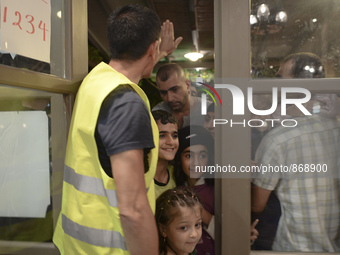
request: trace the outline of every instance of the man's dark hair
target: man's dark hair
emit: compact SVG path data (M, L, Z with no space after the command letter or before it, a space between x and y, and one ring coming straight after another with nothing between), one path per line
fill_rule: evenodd
M126 5L113 12L108 19L107 37L109 42L111 59L124 60L138 60L145 54L152 43L160 38L161 23L157 14L153 11L141 5Z
M290 74L293 78L325 78L325 68L321 60L317 55L311 53L305 52L307 53L298 53L292 54L286 57L283 61L283 63L285 63L291 60L293 60L293 65Z
M159 120L164 125L169 124L167 123L177 124L178 126L178 123L175 117L170 113L166 111L162 110L156 110L151 112L156 122Z
M184 78L185 80L185 74L183 69L180 65L173 63L169 63L160 67L157 72L156 77L158 79L163 82L167 81L173 73L177 73L178 78Z

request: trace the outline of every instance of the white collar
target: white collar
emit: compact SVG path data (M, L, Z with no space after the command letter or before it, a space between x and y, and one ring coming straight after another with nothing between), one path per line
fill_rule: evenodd
M202 178L199 178L195 184L195 186L201 185L205 184L205 180L204 177L200 177ZM188 186L187 180L185 183L186 186Z

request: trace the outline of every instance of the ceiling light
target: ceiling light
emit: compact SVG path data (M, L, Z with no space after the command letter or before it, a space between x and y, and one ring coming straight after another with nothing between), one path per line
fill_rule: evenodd
M191 52L185 54L184 57L187 58L192 61L196 61L204 56L203 55L203 54L199 52L198 41L198 39L199 35L197 30L192 30L192 34L193 44L191 51Z
M204 54L197 52L191 52L184 55L184 57L185 57L192 61L196 61L204 56L202 55Z
M258 21L255 15L250 15L250 24L252 25L258 23Z
M287 16L286 12L282 11L280 11L280 12L276 14L275 20L278 22L287 22Z
M257 12L257 18L260 20L267 20L270 14L270 11L267 5L265 4L261 4L258 9Z

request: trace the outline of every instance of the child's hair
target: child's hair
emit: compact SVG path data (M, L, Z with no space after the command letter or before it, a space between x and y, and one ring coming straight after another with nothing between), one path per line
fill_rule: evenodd
M207 111L208 112L214 112L215 111L214 106L215 106L214 103L212 103L208 106Z
M153 116L155 121L157 122L159 120L164 125L169 124L167 123L177 124L178 126L178 123L175 117L170 113L166 111L162 110L156 110L151 112Z
M167 241L163 236L160 229L160 225L166 226L172 222L178 215L178 211L179 207L187 207L192 208L198 205L201 209L202 206L198 197L193 191L193 190L187 187L183 186L172 189L167 190L158 197L156 201L156 220L158 228L159 240L159 246L160 254L167 255Z
M181 155L184 150L189 147L195 145L203 145L207 148L208 154L208 166L214 165L214 141L211 135L204 127L196 125L190 125L178 130L179 148L175 157L175 161L176 169L175 174L176 184L179 186L184 185L187 179L187 177L184 172L182 168ZM208 173L207 173L202 177L206 177L204 182L209 185L213 185L214 183L213 175Z

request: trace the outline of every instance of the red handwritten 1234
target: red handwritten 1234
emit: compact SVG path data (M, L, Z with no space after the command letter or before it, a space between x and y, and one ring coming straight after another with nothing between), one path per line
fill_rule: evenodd
M34 16L28 14L23 17L25 18L22 18L22 14L18 11L9 12L7 7L4 7L3 23L4 22L5 23L10 20L8 16L9 15L15 15L11 18L16 21L11 24L18 27L21 30L25 31L30 34L34 34L36 32L36 28L37 20L36 22ZM43 41L46 41L46 32L49 32L46 28L46 23L41 20L40 21L38 25L38 29L42 30L42 37ZM25 29L22 29L24 25Z

